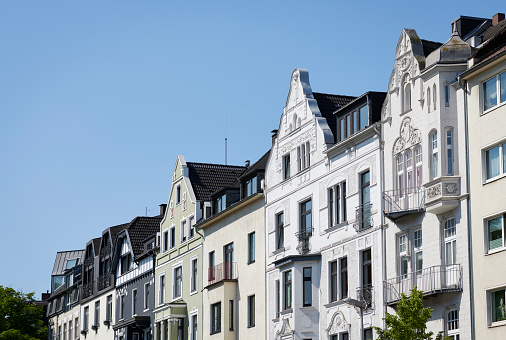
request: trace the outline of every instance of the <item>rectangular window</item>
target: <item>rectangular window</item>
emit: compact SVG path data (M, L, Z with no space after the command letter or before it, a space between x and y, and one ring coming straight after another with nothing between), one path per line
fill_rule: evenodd
M284 247L284 213L282 212L278 214L277 214L275 218L276 220L276 239L277 237L276 249L280 249Z
M438 177L438 147L437 136L437 132L434 132L431 136L432 157L432 161L431 163L432 169L431 173L433 179Z
M504 242L504 215L502 215L497 217L489 219L486 223L487 231L487 241L488 251L505 247Z
M221 332L221 302L217 302L219 303L212 304L211 307L211 328L210 333L213 334Z
M124 302L125 298L125 295L121 295L120 298L119 304L120 302L119 311L120 320L124 319L124 314L125 306Z
M68 324L69 325L68 332L68 339L71 340L72 340L73 334L73 324L71 319Z
M80 338L79 337L79 319L77 318L75 318L74 323L75 330L74 337L76 339Z
M176 205L177 205L181 203L181 186L179 185L177 185L176 190Z
M457 263L456 256L456 223L455 218L449 218L445 223L444 237L445 249L445 265L449 266ZM449 271L450 269L448 266L447 268Z
M214 214L217 214L226 209L226 194L224 194L220 196L214 199Z
M131 253L128 253L128 254L121 257L120 262L120 267L121 275L125 274L128 270L130 270L132 264Z
M254 327L255 325L255 295L251 295L253 296L248 296L248 327Z
M506 172L506 143L495 146L495 147L485 151L485 159L486 165L485 163L486 178L487 180L501 175Z
M335 211L334 207L334 203L335 197L334 199L335 194L334 187L332 187L328 189L328 203L329 219L329 223L328 227L331 227L337 224L336 221Z
M344 124L345 126L345 122L344 118L340 120L340 140L344 140L346 137L345 133L345 129Z
M445 107L449 107L450 92L449 85L445 85L444 87L445 93ZM434 94L435 96L435 93Z
M367 250L362 251L362 287L364 288L368 288L372 286L372 258L371 249L367 249Z
M310 267L307 267L303 268L303 305L304 307L313 305L312 304L312 268Z
M310 161L309 157L310 147L309 142L307 142L297 147L297 152L298 170L299 172L304 170L308 168L310 165Z
M406 278L408 273L408 269L407 248L407 238L405 234L399 236L398 240L399 268L399 272L401 277L402 275L402 278Z
M347 116L345 117L346 121L346 135L348 138L351 134L350 129L351 131L351 125L350 116Z
M497 290L490 293L491 307L491 321L493 322L497 322L506 320L505 305L505 289L503 288L504 289Z
M369 110L368 105L366 105L361 108L360 109L360 130L363 129L369 125Z
M308 233L310 233L312 228L312 221L311 204L311 200L308 200L300 204L300 219L301 223L300 226L300 231Z
M133 289L135 290L132 290L132 316L138 315L137 314L137 289Z
M150 295L149 292L150 284L148 283L147 282L144 286L144 305L143 303L144 310L148 310L149 308L149 299Z
M343 182L328 189L328 196L329 224L329 228L337 225L346 221L346 202L345 198L346 192L346 184L347 183Z
M483 106L484 111L485 111L496 106L500 103L506 101L506 72L497 75L485 82L483 84L484 108Z
M95 304L95 311L94 324L95 326L99 326L100 322L100 301L96 301Z
M340 265L340 298L343 299L347 297L348 297L348 274L347 261L347 257L346 257L339 259Z
M169 235L168 230L165 230L163 233L163 237L162 250L163 252L167 252L168 251L169 239Z
M181 237L181 243L185 242L186 240L186 220L182 220L184 221L181 221L180 229Z
M83 326L83 330L88 331L89 323L88 325L89 319L89 306L85 306L87 307L84 307L84 315Z
M176 238L175 227L171 227L170 230L170 247L171 249L175 247L175 240Z
M366 340L373 340L373 329L371 328L367 328L369 329L364 329L364 334L363 339Z
M159 305L164 304L165 302L165 275L160 275L159 278L159 299Z
M278 280L275 281L276 291L276 318L279 318L280 312L280 305L281 301L280 296L281 295L280 288L280 281Z
M353 114L353 133L355 133L359 130L358 127L358 116L357 111L354 111Z
M287 179L290 178L290 154L286 154L288 155L283 156L282 160L283 164L283 179Z
M255 262L255 232L251 232L253 233L248 234L248 264Z
M283 273L284 294L284 296L283 309L286 310L292 308L292 273L291 271L287 271Z
M195 234L195 230L194 226L195 224L195 220L193 216L190 216L189 219L189 239L190 239L194 238Z
M245 184L244 185L244 196L242 197L248 197L251 195L256 193L257 191L257 177L253 177L253 178L246 180Z
M447 319L447 333L450 340L459 340L459 314L457 309L453 309L448 312Z
M174 281L173 292L173 299L181 297L182 293L182 267L178 267L174 269Z
M338 297L338 291L337 268L337 261L333 261L329 263L330 281L330 302L332 302L337 301Z
M191 316L191 328L192 326L191 339L193 340L197 340L198 328L198 321L197 316L196 314Z
M447 159L447 163L448 175L452 177L454 173L453 168L454 159L453 144L453 129L448 129L446 132L446 138L447 144L446 142Z
M423 264L423 260L422 239L422 230L420 229L415 231L414 232L414 238L413 243L414 251L415 269L416 275L418 275L422 274Z
M63 327L63 340L67 340L67 324L65 323Z
M106 299L106 320L108 321L112 321L112 303L113 303L112 299L112 295L108 295Z
M209 276L208 280L210 281L214 280L215 275L214 271L215 263L215 252L213 251L211 252L209 252Z
M229 330L232 331L234 330L234 302L233 300L229 300Z
M196 292L198 288L198 261L197 259L193 259L191 263L192 263L191 268L191 292Z

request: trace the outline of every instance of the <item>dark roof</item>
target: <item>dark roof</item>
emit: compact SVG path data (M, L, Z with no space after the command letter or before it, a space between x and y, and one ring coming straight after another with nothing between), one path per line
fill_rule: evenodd
M471 57L477 58L477 62L481 62L488 59L502 51L506 45L506 20L503 20L485 32L486 33L493 29L493 35L489 34L488 39Z
M247 170L242 174L240 178L245 178L251 174L257 171L265 171L266 165L270 154L270 150L269 150L257 161L253 164L247 168Z
M145 216L141 216L133 219L130 223L127 229L129 236L134 255L136 256L144 252L144 241L151 236L155 235L160 229L160 224L162 220L162 216L149 217Z
M57 253L52 273L52 275L62 275L65 271L66 264L67 260L78 259L79 259L79 263L80 263L82 259L85 252L84 248L83 250L62 251Z
M444 44L441 43L432 41L421 39L422 44L423 48L423 52L425 57L426 57L432 52L437 49Z
M347 104L356 98L355 96L336 95L330 94L321 93L313 92L313 96L317 103L322 116L326 119L334 137L334 141L336 139L337 129L337 119L333 113L341 107Z
M98 256L100 252L100 248L101 238L95 238L91 241L93 241L94 252L94 256Z
M202 201L211 201L211 194L224 187L230 187L238 177L242 175L247 168L243 166L235 166L214 164L200 163L186 162L189 170L189 178L197 200Z
M490 39L493 38L501 33L506 27L506 20L503 19L495 25L486 30L482 35L482 42L485 42Z

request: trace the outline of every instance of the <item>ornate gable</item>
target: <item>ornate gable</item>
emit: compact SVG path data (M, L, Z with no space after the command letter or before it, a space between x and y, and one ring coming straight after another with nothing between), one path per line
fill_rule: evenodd
M421 141L421 132L412 125L412 121L410 117L407 117L403 119L400 127L400 131L399 136L395 141L393 147L393 154L397 154L405 149L420 143Z
M329 336L332 335L340 333L338 332L342 332L346 331L349 332L350 328L350 324L347 322L345 317L343 313L339 310L337 310L333 315L331 319L328 327L326 331Z

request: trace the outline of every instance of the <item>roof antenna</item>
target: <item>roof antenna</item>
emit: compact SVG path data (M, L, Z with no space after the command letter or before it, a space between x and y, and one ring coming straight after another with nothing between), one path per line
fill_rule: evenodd
M225 128L225 165L227 165L227 120L228 112L228 108L226 105L226 111Z

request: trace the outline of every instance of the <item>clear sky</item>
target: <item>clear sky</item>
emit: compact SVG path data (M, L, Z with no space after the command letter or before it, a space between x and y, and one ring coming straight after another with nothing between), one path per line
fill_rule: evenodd
M441 1L408 2L368 1L140 1L45 1L1 1L0 6L0 251L0 284L39 295L50 288L50 276L57 251L83 249L87 241L98 236L107 227L127 222L139 215L157 215L160 204L168 199L173 168L178 154L184 155L187 161L224 163L224 137L228 137L228 164L243 164L245 160L255 161L270 148L270 131L277 128L288 91L291 73L296 68L308 68L313 91L356 96L368 91L385 91L393 65L395 50L402 28L414 28L422 39L444 42L451 36L451 21L461 15L491 18L495 13L506 11L503 1Z

